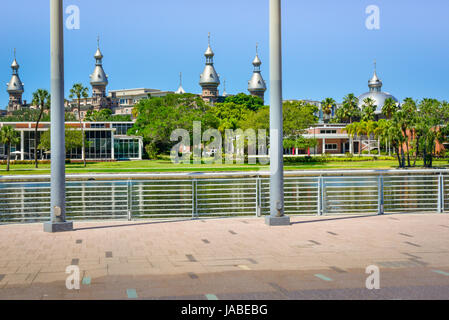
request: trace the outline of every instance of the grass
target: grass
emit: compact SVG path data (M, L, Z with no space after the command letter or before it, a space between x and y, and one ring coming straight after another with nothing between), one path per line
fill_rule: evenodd
M269 170L269 166L244 164L240 165L236 164L232 165L225 164L217 165L172 164L169 160L144 160L140 161L107 162L89 163L85 169L82 163L66 164L66 173L71 174L94 173L142 173L185 172L228 172ZM358 161L344 162L334 161L325 163L307 164L285 164L285 170L322 170L345 169L393 169L398 167L397 161L391 160L379 160L375 161ZM34 165L28 164L12 164L9 172L6 171L6 165L1 165L0 170L0 176L5 175L35 175L50 174L50 164L40 164L38 169L34 169ZM435 160L434 167L443 168L449 168L448 160ZM423 167L422 161L417 161L417 168Z

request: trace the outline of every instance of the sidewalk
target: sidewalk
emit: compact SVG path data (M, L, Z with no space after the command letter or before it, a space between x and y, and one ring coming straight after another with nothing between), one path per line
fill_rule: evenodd
M292 217L293 225L286 227L267 227L261 218L240 218L170 221L122 222L74 222L75 232L49 234L42 232L42 224L0 226L0 299L116 299L139 298L160 299L187 298L200 299L212 294L221 299L273 299L342 298L413 298L424 299L428 297L449 299L449 214L401 214L378 216L362 216ZM79 265L82 282L80 290L71 291L66 289L65 282L68 275L64 272L69 265ZM367 290L365 267L376 264L381 270L381 290Z

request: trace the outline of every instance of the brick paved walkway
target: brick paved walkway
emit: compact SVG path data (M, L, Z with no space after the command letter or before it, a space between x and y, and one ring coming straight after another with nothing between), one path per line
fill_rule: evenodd
M409 214L405 215L323 217L292 217L293 224L288 227L267 227L261 218L239 218L175 221L121 222L75 222L75 232L52 234L42 233L42 224L0 226L0 299L126 299L130 298L167 299L181 298L204 299L213 295L221 299L326 299L331 298L348 299L359 298L374 299L383 298L390 299L409 298L426 299L449 299L449 214ZM67 290L65 284L68 275L64 272L69 265L79 265L82 282L80 290ZM381 271L381 290L367 290L365 268L370 265L377 265Z

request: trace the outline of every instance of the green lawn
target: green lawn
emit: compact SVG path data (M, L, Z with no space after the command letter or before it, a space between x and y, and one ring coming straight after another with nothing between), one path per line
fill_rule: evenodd
M167 160L144 160L140 161L129 161L117 162L95 163L88 163L85 169L82 164L66 164L66 171L68 174L79 173L130 173L137 172L141 173L168 172L213 172L236 171L248 171L269 170L269 166L255 165L228 165L224 164L220 165L193 165L195 164L185 165L182 164L176 165ZM323 169L327 170L338 169L390 169L397 168L397 161L389 160L379 160L377 161L358 161L344 162L334 161L325 163L285 165L285 170L319 170ZM0 165L0 175L19 175L50 174L50 164L40 164L38 169L34 169L34 165L12 164L9 172L6 171L6 165ZM434 167L442 168L443 167L448 168L449 165L447 160L434 161ZM417 161L417 168L422 167L422 161Z

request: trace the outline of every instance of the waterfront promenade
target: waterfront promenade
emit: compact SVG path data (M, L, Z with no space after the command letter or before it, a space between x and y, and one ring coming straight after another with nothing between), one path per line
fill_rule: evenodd
M42 224L0 225L0 299L222 299L449 299L449 214L398 214L373 216L292 216L292 226L278 227L267 227L262 218L233 218L126 222L122 221L74 222L74 232L51 234L42 232ZM70 265L79 266L81 282L80 290L67 290L65 269ZM367 275L364 270L372 264L380 268L380 290L368 290L365 286Z

